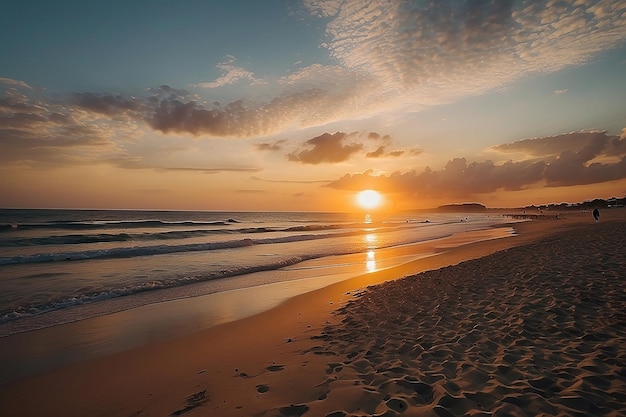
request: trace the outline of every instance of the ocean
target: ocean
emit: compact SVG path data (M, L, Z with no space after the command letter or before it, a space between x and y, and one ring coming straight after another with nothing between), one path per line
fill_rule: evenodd
M398 214L381 217L342 213L234 212L90 210L40 210L2 209L0 216L0 336L127 309L141 305L283 281L335 276L346 280L342 255L363 254L363 258L349 258L362 265L363 273L409 261L410 255L397 258L378 265L373 261L376 251L444 237L456 233L485 229L511 220L495 214L444 214L440 213ZM54 311L54 320L45 320ZM309 261L325 260L316 264Z

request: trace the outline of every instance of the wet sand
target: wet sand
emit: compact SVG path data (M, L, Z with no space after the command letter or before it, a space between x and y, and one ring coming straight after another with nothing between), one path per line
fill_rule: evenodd
M76 363L50 372L0 386L0 407L6 415L22 416L123 415L315 416L382 415L440 416L469 415L623 415L626 411L626 299L626 217L623 211L604 211L601 223L593 224L590 215L566 215L560 220L539 220L514 226L519 236L465 245L397 267L356 277L291 299L269 311L202 331L99 358Z

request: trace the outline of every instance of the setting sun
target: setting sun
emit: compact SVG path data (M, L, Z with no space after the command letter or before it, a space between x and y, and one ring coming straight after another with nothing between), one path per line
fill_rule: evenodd
M359 192L357 196L357 201L360 206L367 209L371 209L376 207L380 205L382 198L380 193L374 190L369 189Z

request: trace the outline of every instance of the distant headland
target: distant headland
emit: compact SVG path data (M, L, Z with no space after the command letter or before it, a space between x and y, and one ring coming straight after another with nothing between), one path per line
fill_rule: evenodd
M459 212L464 213L479 212L487 210L487 207L481 204L477 203L463 203L461 204L450 204L444 205L437 207L436 211L441 212Z

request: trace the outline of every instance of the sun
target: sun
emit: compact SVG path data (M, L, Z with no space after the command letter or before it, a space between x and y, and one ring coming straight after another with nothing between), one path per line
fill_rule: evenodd
M359 192L357 195L357 201L360 206L366 209L372 209L377 207L381 204L382 197L380 193L374 190L369 189Z

